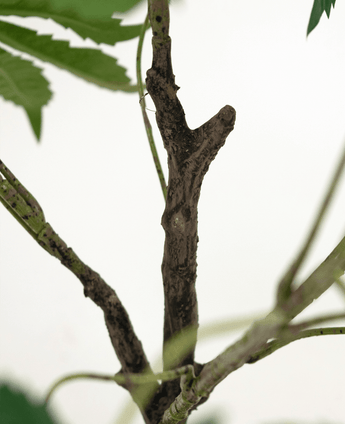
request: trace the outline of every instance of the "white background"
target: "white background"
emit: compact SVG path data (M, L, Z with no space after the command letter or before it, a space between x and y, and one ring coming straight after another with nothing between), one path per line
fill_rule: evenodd
M273 307L277 282L301 246L327 186L344 143L345 129L345 3L339 0L328 21L325 15L307 40L306 31L313 0L224 0L220 1L186 0L173 4L171 11L171 36L173 40L173 68L189 126L194 129L209 119L227 103L237 110L236 126L205 177L199 204L198 292L200 324L263 313ZM137 94L123 94L99 88L50 65L35 60L51 83L54 98L44 110L42 141L37 145L23 109L0 100L0 127L1 159L40 202L47 220L81 259L99 273L114 288L130 314L135 329L151 362L157 360L162 342L163 295L160 269L164 237L160 221L164 204L145 133ZM0 208L0 344L0 380L11 380L42 398L55 379L72 372L87 371L113 374L120 369L113 352L100 309L84 297L81 283L54 258L41 249L4 208ZM192 415L191 424L215 413L222 424L247 424L295 422L312 423L344 423L345 336L328 336L296 342L254 365L247 365L232 374L214 390L208 402ZM112 424L130 399L126 391L110 383L80 381L67 384L55 393L51 405L62 424ZM333 249L345 232L345 186L342 182L327 219L299 278L306 277ZM344 299L334 286L300 317L344 310ZM116 56L135 82L136 40L110 47L102 46L103 51ZM224 337L201 341L195 357L200 363L210 360L241 335L232 333ZM73 39L72 46L96 46L51 23L32 19L30 26L46 34L54 32L56 38ZM167 176L166 156L152 112L148 112L153 126L161 160ZM143 72L150 67L151 57L150 37L148 32L144 45ZM140 6L124 23L141 23L145 17L145 6ZM24 19L10 18L12 22L24 23ZM134 423L142 423L137 414Z

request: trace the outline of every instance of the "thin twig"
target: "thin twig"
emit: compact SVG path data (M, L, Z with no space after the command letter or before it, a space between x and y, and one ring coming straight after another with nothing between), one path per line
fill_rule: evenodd
M176 369L153 374L152 372L146 373L127 373L126 375L119 373L115 375L107 375L95 373L76 373L70 374L60 379L51 386L45 399L46 404L49 401L53 393L60 385L68 381L80 379L93 379L103 381L112 381L117 383L122 386L130 382L136 385L146 385L150 383L157 383L158 380L165 381L173 380L185 375L195 379L194 369L192 365L188 365Z
M345 327L326 327L322 328L318 328L306 330L302 331L297 334L279 338L272 341L266 343L264 347L254 354L248 359L247 363L252 364L268 356L277 350L293 342L301 339L315 336L330 335L334 335L338 334L343 335L345 334Z
M283 302L291 295L291 285L306 256L319 229L322 221L329 206L333 195L338 184L345 166L345 148L343 148L343 152L325 196L323 200L312 227L303 247L295 260L285 274L278 285L277 296L277 302Z
M165 201L166 200L167 192L167 187L157 151L154 140L151 125L146 112L146 105L143 85L141 73L141 64L142 50L145 33L149 26L149 18L147 14L139 39L136 60L137 82L139 94L139 101L141 108L145 127L151 151L162 190Z
M330 314L321 316L301 322L297 324L292 324L287 327L287 330L292 333L295 334L310 327L332 321L343 319L345 319L345 313L336 313L334 314Z
M84 287L84 295L89 298L102 309L111 341L121 365L123 374L144 372L153 374L140 341L136 335L127 312L114 290L94 271L79 258L75 253L61 238L45 220L43 212L38 202L34 197L18 180L0 160L0 171L6 180L0 174L0 200L9 211L21 224L36 241L39 245L56 258L78 278ZM150 407L146 392L154 393L160 387L154 382L141 391L134 386L125 386L131 393L133 399L141 409L145 400L148 409ZM143 409L142 414L147 413Z

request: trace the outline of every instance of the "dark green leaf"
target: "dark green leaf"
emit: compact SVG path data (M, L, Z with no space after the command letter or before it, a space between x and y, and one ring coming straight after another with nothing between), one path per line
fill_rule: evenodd
M7 385L2 385L0 388L0 424L55 424L44 405L38 405L31 402L24 393L15 390Z
M9 100L16 104L24 107L29 119L34 132L38 140L40 139L41 125L41 112L42 106L46 104L51 97L51 92L48 87L49 83L41 73L41 69L33 65L31 61L16 57L0 48L0 94L4 99Z
M112 7L103 9L104 3L93 0L90 4L94 5L98 12L90 15L82 13L86 4L85 0L81 2L77 1L68 0L67 5L60 1L53 2L50 0L0 0L0 15L8 16L13 15L25 17L34 16L45 18L50 18L66 28L70 28L77 33L84 39L88 37L97 43L105 43L110 45L139 36L142 25L126 26L121 26L121 19L112 19L111 17L115 7L114 2L110 2Z
M331 5L333 5L333 9L335 5L335 1L337 0L323 0L324 5L323 5L326 12L328 18L330 17Z
M136 87L129 85L130 79L125 75L126 70L117 64L117 60L95 49L83 48L70 48L68 41L52 40L52 35L40 35L39 37L35 31L24 28L5 22L0 22L0 41L16 49L34 56L43 61L49 62L60 68L65 69L79 77L103 87L114 90L119 90L131 92L136 91Z
M312 9L310 18L307 30L307 37L311 31L317 26L324 11L326 12L328 18L329 18L331 9L332 4L334 9L335 5L335 1L337 0L314 0L313 8Z

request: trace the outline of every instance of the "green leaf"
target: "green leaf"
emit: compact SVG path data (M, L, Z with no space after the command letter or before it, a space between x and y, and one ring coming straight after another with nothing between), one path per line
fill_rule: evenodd
M35 9L44 13L49 11L49 13L54 12L68 15L70 12L84 19L95 19L97 20L110 19L114 12L125 12L127 11L142 0L0 0L0 14L4 14L1 10L10 10L12 7L16 16L18 11L23 11L28 10L30 14L21 16L33 16L30 11ZM34 15L38 17L42 15Z
M56 66L67 70L75 75L100 86L110 89L132 92L137 90L136 86L129 86L130 79L125 74L126 70L122 67L118 65L116 59L107 55L96 49L84 48L71 48L68 41L52 40L52 35L37 35L36 31L31 30L24 28L5 22L0 22L0 41L16 49L34 56L43 61L51 63Z
M123 12L127 11L141 0L50 0L54 7L60 9L60 10L65 9L72 9L78 12L79 16L83 16L86 18L93 18L100 19L111 16L115 12Z
M133 7L139 3L143 1L144 0L118 0L114 1L114 6L116 6L116 11L119 12L123 13L128 11Z
M126 26L121 26L121 19L112 19L111 17L115 7L114 3L109 9L102 9L102 2L98 2L92 1L92 4L97 6L97 13L90 14L92 16L85 15L84 10L85 0L81 2L77 1L68 0L67 4L61 1L41 0L0 0L0 15L8 16L13 15L24 17L34 16L47 19L50 18L59 24L66 28L70 28L84 39L89 38L98 43L105 43L109 45L113 45L117 42L128 40L139 36L142 25Z
M45 405L38 405L31 402L23 392L16 391L7 385L2 385L0 388L0 424L55 424L48 412Z
M334 9L335 5L335 1L337 0L314 0L313 8L312 9L310 18L307 30L307 37L313 29L317 26L324 11L326 12L328 19L330 16L331 6L332 4Z
M41 109L26 109L26 112L31 124L33 130L35 134L38 141L40 140L41 130L41 126L42 118Z
M23 107L27 114L34 132L38 140L40 139L41 125L41 112L42 106L47 104L52 94L48 87L49 83L41 73L42 69L35 67L31 61L16 57L4 50L0 48L0 94L3 98Z

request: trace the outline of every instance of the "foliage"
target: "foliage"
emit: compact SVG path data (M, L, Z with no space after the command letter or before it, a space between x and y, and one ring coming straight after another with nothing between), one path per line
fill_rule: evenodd
M115 91L136 92L137 88L126 75L126 70L117 64L117 59L105 54L98 49L82 48L71 48L68 41L53 40L51 36L37 34L37 32L20 26L0 21L0 41L6 45L20 52L29 54L33 57L52 64L90 82ZM112 14L116 9L114 2L110 0L99 2L90 1L38 0L0 0L0 16L38 17L44 19L51 19L66 28L70 28L84 39L89 38L98 44L103 43L111 45L137 37L140 33L142 25L121 26L121 19L112 19ZM2 72L2 77L0 81L0 93L6 100L10 100L24 108L27 114L34 132L39 141L41 131L41 119L42 107L47 104L51 97L51 93L48 87L49 83L41 73L41 69L32 62L10 52L2 53L0 65ZM125 12L139 1L120 2L117 11Z
M335 1L337 0L314 0L313 8L312 9L310 19L308 24L307 33L307 37L313 29L317 26L324 11L325 12L326 12L328 19L330 16L331 6L335 7Z
M112 288L95 272L80 260L46 221L39 203L0 161L0 197L3 204L40 245L77 276L83 284L85 296L91 298L103 311L113 346L123 368L116 376L75 375L64 378L55 385L76 378L96 378L115 381L129 391L147 422L171 423L184 422L193 408L206 401L213 389L229 374L245 364L252 364L291 342L306 337L331 334L344 334L345 328L316 328L304 330L317 322L308 321L302 326L291 325L290 321L322 294L345 272L344 238L329 256L298 288L294 287L295 277L311 245L344 167L345 155L343 155L311 232L299 254L280 282L275 306L267 316L255 322L238 342L230 346L215 359L205 364L194 363L194 349L196 342L197 309L193 283L196 277L197 207L201 184L210 164L234 127L236 112L231 106L226 105L212 118L196 130L190 130L186 124L183 110L176 95L178 88L175 84L170 59L169 14L166 1L152 0L150 4L150 17L154 35L152 68L148 72L147 89L155 103L157 111L157 120L169 158L169 190L166 194L164 180L162 185L166 206L162 221L167 236L162 269L165 293L164 373L153 374L140 342L135 334L126 311ZM4 22L0 22L0 40L11 47L53 64L102 87L129 92L140 90L141 101L143 96L140 72L138 72L138 87L131 85L124 69L117 65L116 60L95 49L72 49L67 42L52 40L51 36L40 36L34 31ZM12 9L3 9L5 16L16 11L18 16L48 16L63 26L71 28L83 38L89 37L98 43L104 42L110 44L140 35L139 47L148 26L147 19L143 26L121 27L119 20L109 19L112 2L103 2L94 19L94 2L68 2L57 0L49 2L12 1ZM0 50L0 63L4 75L0 81L0 89L4 98L24 107L37 137L40 137L41 109L52 97L47 83L38 68L29 61ZM315 0L308 29L308 35L319 21L323 11L330 15L331 2ZM5 387L5 391L0 393L5 400L11 392ZM339 318L339 316L320 318L318 322ZM166 403L158 411L157 404L163 399ZM123 11L123 1L117 9ZM186 305L186 295L190 303Z
M49 83L41 74L41 69L34 66L32 62L12 55L4 50L0 48L0 66L2 71L0 75L0 90L4 99L9 100L16 104L24 107L29 119L37 139L40 139L41 123L41 112L42 106L48 103L52 93L48 87ZM12 26L0 21L0 29L3 24Z
M143 0L104 0L96 2L91 0L0 0L0 16L38 17L44 19L51 19L65 28L69 28L84 39L89 38L98 44L102 43L112 45L137 37L142 29L142 25L128 26L121 26L121 19L112 19L113 12L126 12ZM52 64L90 82L115 91L136 92L139 87L131 84L130 80L126 75L126 70L117 64L117 59L109 56L97 49L77 48L71 48L68 42L54 40L49 36L38 35L35 31L0 21L0 41L6 45L22 53L26 53L33 57ZM11 51L1 57L0 68L2 72L2 77L0 81L0 94L4 99L12 101L25 109L33 130L38 141L40 139L42 107L48 103L51 97L51 93L48 87L49 83L41 73L41 69L31 61L15 56ZM331 5L335 6L335 0L315 0L312 11L307 31L307 35L316 27L324 11L330 16Z
M47 409L46 405L42 405L31 401L23 391L12 388L11 385L5 384L0 386L0 422L3 424L53 424L55 423Z

